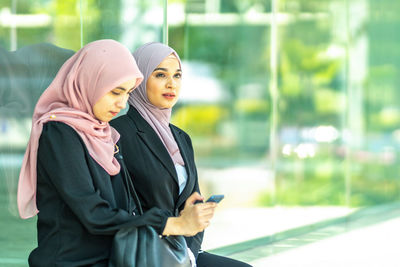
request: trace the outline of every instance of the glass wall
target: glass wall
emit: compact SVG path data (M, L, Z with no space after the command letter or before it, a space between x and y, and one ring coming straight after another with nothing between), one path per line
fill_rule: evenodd
M205 239L205 248L212 248L285 230L314 221L342 215L358 208L398 201L400 197L399 163L400 129L400 54L399 50L400 3L395 0L161 0L34 0L0 0L0 215L0 265L25 266L27 257L36 242L35 219L22 220L17 217L16 194L19 170L29 134L32 113L35 103L65 60L83 45L93 40L109 38L122 42L132 50L149 41L165 42L177 50L183 61L183 87L181 97L173 113L173 122L190 134L193 142L202 192L206 196L216 192L227 195L209 231L220 240ZM235 219L238 226L255 229L233 240L227 238L230 234L221 235L218 226ZM257 227L250 217L261 215L265 227ZM315 217L307 216L312 209L319 211ZM236 211L246 216L232 216Z
M207 169L261 169L257 174L244 176L238 171L237 187L248 190L256 183L255 175L262 177L261 181L259 205L333 205L360 207L398 200L399 190L397 155L399 110L397 87L400 60L395 46L400 35L395 32L400 17L393 12L397 5L394 1L350 1L336 0L326 1L276 0L242 1L207 0L203 1L170 1L168 12L169 44L176 48L186 63L186 82L179 107L175 110L174 121L189 132L194 140L199 166L207 178Z

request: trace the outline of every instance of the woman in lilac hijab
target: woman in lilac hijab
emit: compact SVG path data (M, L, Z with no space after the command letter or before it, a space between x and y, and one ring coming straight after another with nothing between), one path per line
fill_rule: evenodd
M179 56L172 48L160 43L148 43L137 49L133 54L140 70L144 76L143 82L139 86L129 97L129 109L127 114L109 122L121 135L122 154L144 210L149 210L156 207L166 211L172 216L176 216L174 220L168 220L167 225L172 230L168 234L185 235L192 266L215 266L244 267L250 265L232 259L201 251L201 246L204 230L209 225L217 204L211 202L202 204L203 198L200 194L197 172L194 159L193 149L190 137L182 130L170 123L171 110L178 100L181 87L182 68ZM189 215L189 219L183 220L182 216Z

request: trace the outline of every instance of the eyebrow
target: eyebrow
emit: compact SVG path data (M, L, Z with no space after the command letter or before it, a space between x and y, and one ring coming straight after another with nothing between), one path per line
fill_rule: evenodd
M156 70L155 68L153 72L158 71L159 70L168 72L168 69L166 68L156 68ZM177 69L176 71L178 72L182 72L181 69Z

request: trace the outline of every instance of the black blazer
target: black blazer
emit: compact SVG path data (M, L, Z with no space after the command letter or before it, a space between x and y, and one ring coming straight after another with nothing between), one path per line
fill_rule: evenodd
M121 228L125 226L133 226L152 225L160 234L163 230L169 214L164 211L155 208L146 212L143 216L133 216L136 206L134 200L129 196L126 184L128 179L122 172L112 177L90 156L82 139L71 127L63 123L51 121L45 124L40 138L37 159L37 205L39 210L37 223L38 235L38 247L31 252L29 259L29 266L64 266L68 267L81 266L107 266L113 235ZM122 157L116 153L116 158L122 163Z
M187 184L180 196L179 189L178 179L174 164L166 148L153 129L143 118L134 107L130 106L128 113L113 120L110 123L121 135L120 141L124 160L144 210L156 207L168 211L175 216L178 216L180 211L184 208L185 200L194 192L200 192L198 181L197 170L195 165L193 148L190 137L182 130L170 123L170 128L179 147L185 166L188 176ZM202 232L193 237L186 238L188 245L196 257L201 246L203 236Z

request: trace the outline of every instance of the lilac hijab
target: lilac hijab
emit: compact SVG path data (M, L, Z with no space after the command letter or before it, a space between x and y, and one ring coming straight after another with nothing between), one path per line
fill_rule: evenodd
M150 103L150 102L147 96L146 85L148 78L157 66L168 56L172 54L176 56L181 67L181 62L177 53L171 48L161 43L151 42L139 47L133 54L138 66L144 77L143 81L131 95L128 100L129 104L133 106L155 131L165 146L171 157L174 163L184 166L184 162L181 155L177 144L169 127L171 112L171 108L160 108Z

